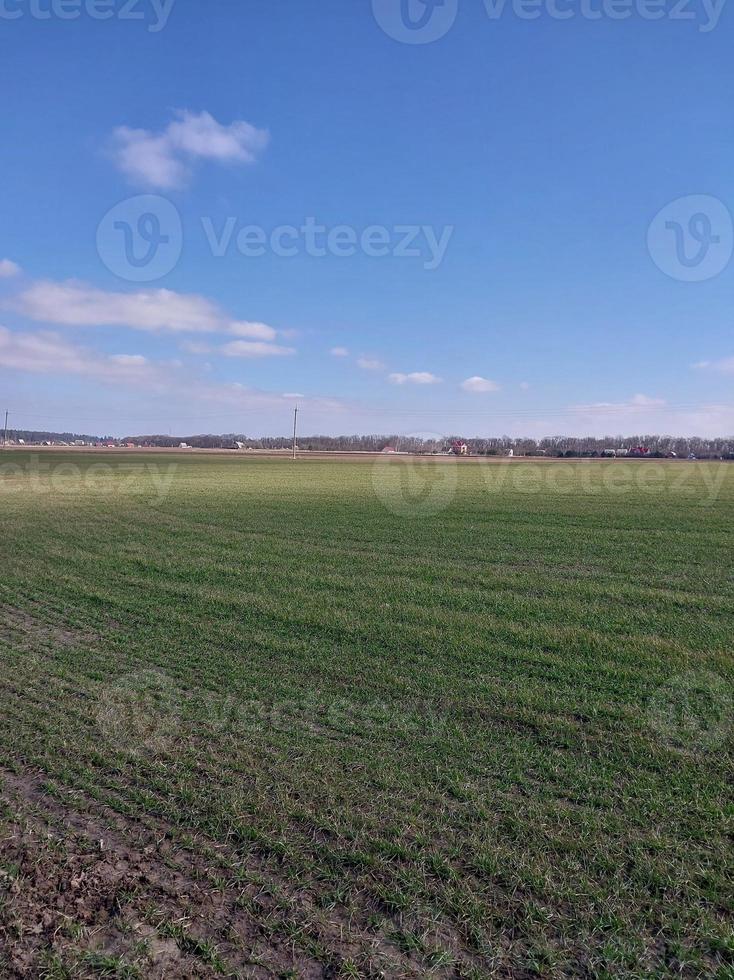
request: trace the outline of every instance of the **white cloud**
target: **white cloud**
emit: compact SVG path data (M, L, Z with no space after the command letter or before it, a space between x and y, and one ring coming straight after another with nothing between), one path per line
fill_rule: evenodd
M110 356L110 360L115 363L123 366L134 367L141 367L146 365L149 363L147 358L142 355L119 354Z
M366 356L362 356L357 359L357 365L364 370L377 371L384 369L385 365L377 358Z
M283 393L282 397L288 399L302 399L306 397L302 393L294 392L287 392Z
M246 341L242 340L231 342L221 347L221 352L230 357L245 357L250 358L254 357L277 356L283 356L295 354L295 349L274 344L262 341Z
M295 392L282 394L254 389L235 383L208 383L182 373L175 363L152 363L141 355L125 353L105 355L71 343L67 337L50 331L26 332L12 331L0 325L0 370L58 376L72 375L91 383L120 384L134 391L135 403L139 410L149 410L151 419L160 418L161 402L147 398L164 398L166 419L172 418L170 413L178 411L188 418L197 405L219 406L227 411L240 412L245 409L284 411L283 399L299 397L313 418L317 412L326 420L344 409L341 403L331 398L306 397ZM223 426L233 425L229 417ZM114 431L115 421L110 419L110 426Z
M695 364L694 368L701 370L707 370L726 375L734 375L734 356L714 361L702 361Z
M182 333L228 333L234 336L270 341L276 337L276 330L264 323L244 321L234 321L214 303L206 298L195 294L182 294L166 289L152 289L129 293L105 291L71 280L64 282L41 281L33 284L17 296L13 304L14 309L33 320L69 326L122 326L137 330Z
M405 384L428 385L441 383L442 379L428 372L413 372L408 374L396 372L389 375L388 379L394 384L402 385Z
M136 183L155 189L173 189L183 186L190 176L192 165L196 160L204 159L224 163L253 163L269 141L269 134L242 120L237 120L228 125L222 125L207 111L196 113L179 109L175 114L176 118L161 133L121 126L113 131L111 153L118 168Z
M734 405L671 406L663 399L639 395L625 402L606 402L573 406L561 430L570 434L605 436L621 435L625 437L647 434L671 434L679 436L724 437L734 435ZM547 435L550 427L547 421L539 420L535 426L536 431L542 428L542 434Z
M630 404L635 407L647 407L664 406L666 403L666 399L654 398L641 394L636 394L631 399Z
M276 333L275 329L263 323L246 321L237 321L230 324L229 331L232 334L239 337L266 340L271 340L275 339Z
M211 345L206 343L195 341L183 341L180 346L182 350L188 353L196 355L204 355L212 353L213 349Z
M683 427L684 412L673 408L669 408L665 399L651 397L644 394L636 394L626 401L618 402L601 402L571 406L570 417L574 421L563 430L578 433L580 423L584 433L602 435L612 433L682 433L686 431L690 434L691 430Z
M347 348L338 346L330 349L330 354L335 357L345 357L349 356L349 352Z
M135 329L152 331L197 332L215 331L222 328L224 316L214 304L202 296L181 294L165 289L153 289L130 293L107 292L73 280L59 283L44 280L33 284L16 298L15 309L33 320L71 326L127 326Z
M499 390L500 386L495 382L480 376L474 376L464 380L461 384L461 388L465 391L475 393L482 393L495 392Z
M524 391L526 391L530 389L530 384L527 382L522 382L519 384L519 388Z
M127 386L134 391L135 404L149 407L152 418L159 418L160 404L144 400L147 395L165 395L167 411L179 411L188 417L197 405L217 405L236 412L244 409L285 410L283 399L303 398L305 408L313 414L319 412L328 417L343 410L342 404L334 399L305 396L295 392L282 394L253 389L238 383L209 383L182 373L175 363L152 363L141 355L125 353L104 355L69 342L68 337L50 331L16 332L0 326L0 370L58 376L72 375L90 382L113 383ZM231 420L224 425L233 425Z
M9 259L5 258L5 259L0 260L0 279L6 279L18 276L22 271L20 266L16 263Z
M600 402L584 405L575 406L573 410L586 413L590 412L617 413L623 415L636 413L643 409L664 407L667 403L664 399L650 397L643 394L636 394L627 401L623 402Z
M94 380L140 384L158 382L162 376L158 368L141 355L120 354L111 356L103 355L69 343L66 338L49 331L30 333L13 332L0 326L0 367L26 372L58 375L71 374L84 376Z

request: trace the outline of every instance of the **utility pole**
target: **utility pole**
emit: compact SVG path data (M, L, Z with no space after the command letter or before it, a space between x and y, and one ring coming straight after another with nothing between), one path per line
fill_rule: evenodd
M298 407L296 406L294 410L293 435L292 457L295 461L297 457L297 427Z
M8 415L9 413L7 409L5 412L4 436L3 443L3 447L7 447L8 441Z

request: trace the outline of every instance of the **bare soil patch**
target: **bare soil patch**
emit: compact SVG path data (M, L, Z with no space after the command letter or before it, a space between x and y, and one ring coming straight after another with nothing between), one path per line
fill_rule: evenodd
M77 792L59 789L40 775L19 774L0 767L0 976L14 978L107 976L161 980L219 976L251 978L292 976L310 980L341 976L344 965L360 961L360 976L426 977L421 965L382 936L366 935L335 910L324 916L307 894L290 893L290 914L283 916L283 897L289 886L257 871L257 857L242 876L227 875L214 857L203 856L219 847L197 839L194 851L175 846L165 826L131 820ZM431 976L447 975L442 969Z

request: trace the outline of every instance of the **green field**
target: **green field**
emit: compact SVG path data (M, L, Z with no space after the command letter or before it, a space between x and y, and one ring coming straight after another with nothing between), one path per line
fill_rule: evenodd
M734 977L732 806L732 626L734 622L734 465L675 462L508 463L297 460L195 455L0 454L0 752L0 977Z

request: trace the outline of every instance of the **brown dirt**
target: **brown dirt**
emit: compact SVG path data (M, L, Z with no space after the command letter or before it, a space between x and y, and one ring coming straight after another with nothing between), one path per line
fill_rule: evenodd
M110 967L110 975L152 978L184 978L217 976L270 977L293 971L301 978L325 977L324 967L295 946L269 935L260 922L238 906L244 889L222 883L216 888L210 879L211 870L187 852L177 852L166 838L157 840L148 828L110 812L95 814L74 794L82 809L71 809L46 792L41 776L16 775L0 769L4 813L0 825L0 943L5 960L0 976L29 978L42 976L53 962L63 963L73 977L102 976L102 956L117 961L117 973Z
M41 647L59 647L64 648L93 643L99 639L98 635L86 630L77 629L65 623L50 623L48 610L43 610L43 616L35 616L30 612L0 603L0 642L7 642L16 650L26 650Z
M295 891L290 883L276 881L254 861L238 875L216 856L226 848L198 837L190 849L174 846L170 827L128 818L82 795L48 783L42 775L13 772L0 767L0 978L115 977L166 980L206 977L295 977L313 980L344 975L407 978L454 975L443 971L428 971L383 936L368 934L335 910L321 911L307 894ZM344 966L359 963L359 973L344 974Z

